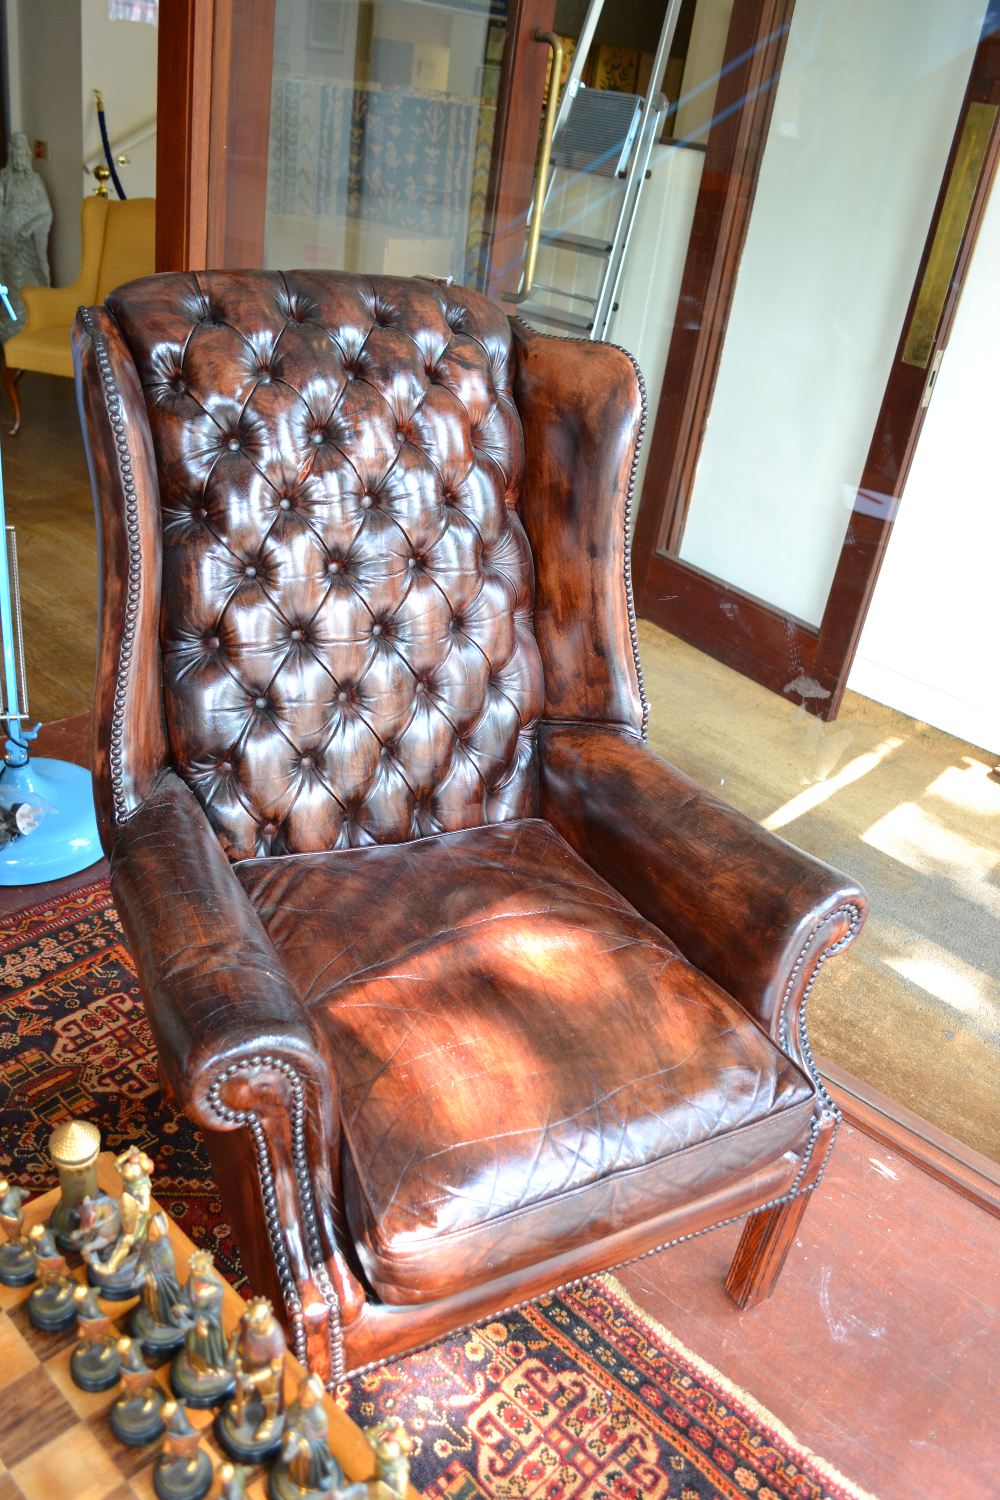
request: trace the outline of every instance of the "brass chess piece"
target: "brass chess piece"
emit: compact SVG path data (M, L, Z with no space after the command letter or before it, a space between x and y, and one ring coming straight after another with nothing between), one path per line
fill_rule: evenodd
M220 1483L218 1500L245 1500L247 1478L249 1470L240 1465L235 1465L231 1462L225 1461L220 1466L217 1472Z
M141 1341L144 1352L148 1358L158 1362L175 1354L183 1347L186 1337L186 1325L174 1310L183 1306L184 1296L177 1274L174 1252L169 1237L169 1224L163 1212L149 1216L140 1252L142 1279L141 1304L132 1312L130 1324L132 1334Z
M216 1418L215 1429L220 1445L231 1458L247 1464L259 1463L279 1450L285 1418L283 1384L284 1359L287 1346L283 1331L274 1314L271 1303L265 1298L254 1298L248 1305L233 1336L229 1350L229 1363L235 1377L235 1393L224 1405Z
M13 1287L28 1285L35 1277L35 1264L33 1246L23 1230L23 1204L29 1195L26 1190L12 1184L5 1178L0 1178L0 1230L3 1234L5 1243L0 1248L0 1283Z
M70 1366L71 1377L78 1387L88 1392L99 1392L110 1388L118 1382L120 1374L120 1358L116 1349L117 1335L110 1317L101 1309L94 1289L78 1283L74 1291L79 1342L71 1357Z
M222 1308L224 1285L207 1252L195 1251L189 1259L189 1274L184 1293L184 1301L175 1306L174 1315L186 1330L184 1347L172 1359L170 1376L172 1389L177 1399L199 1410L220 1404L236 1389L234 1376L228 1365L228 1349L222 1325Z
M155 1384L155 1373L145 1362L139 1342L122 1336L115 1346L119 1357L122 1391L112 1406L109 1414L110 1426L119 1440L129 1446L138 1447L153 1441L162 1435L164 1398Z
M270 1500L325 1500L343 1485L344 1475L340 1465L330 1452L328 1441L328 1419L323 1403L323 1386L318 1376L313 1374L303 1378L294 1401L287 1410L282 1446L271 1470L268 1482Z
M49 1139L49 1155L59 1177L60 1197L49 1221L57 1245L65 1254L76 1248L70 1234L79 1227L79 1207L85 1197L98 1195L96 1165L101 1143L100 1132L96 1126L87 1121L71 1120L62 1123L53 1130Z
M51 1230L39 1223L32 1227L29 1237L34 1249L35 1269L39 1284L30 1293L27 1304L29 1318L35 1327L46 1332L54 1332L70 1326L76 1319L76 1305L74 1300L75 1280L68 1272L66 1260L57 1247Z
M365 1436L375 1455L378 1479L393 1497L405 1500L410 1476L410 1459L416 1445L399 1417L388 1417L374 1426L365 1430Z
M160 1500L203 1500L211 1486L213 1477L213 1465L208 1455L200 1446L200 1434L191 1422L183 1405L168 1399L163 1408L165 1431L163 1445L153 1470L153 1487Z

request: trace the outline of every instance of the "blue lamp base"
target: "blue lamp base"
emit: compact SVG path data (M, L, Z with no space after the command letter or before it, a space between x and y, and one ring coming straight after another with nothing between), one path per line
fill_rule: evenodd
M102 853L95 817L90 773L80 766L55 759L36 758L21 766L5 766L0 777L0 805L8 807L25 801L35 805L43 814L37 827L0 849L0 887L42 883L77 873L101 858Z

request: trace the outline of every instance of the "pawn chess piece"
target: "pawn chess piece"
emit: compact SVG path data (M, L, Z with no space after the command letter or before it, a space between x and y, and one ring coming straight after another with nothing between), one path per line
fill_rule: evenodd
M159 1362L177 1353L185 1343L187 1329L174 1310L183 1306L184 1296L177 1274L174 1253L169 1238L169 1225L162 1211L149 1217L140 1254L143 1276L141 1303L132 1313L130 1325L132 1334L140 1340L146 1357Z
M140 1447L160 1437L163 1432L162 1410L164 1406L164 1398L155 1384L155 1373L145 1362L139 1343L127 1337L120 1337L116 1346L120 1361L122 1391L112 1406L109 1414L110 1426L120 1441L131 1447Z
M97 1195L96 1164L101 1142L100 1132L96 1126L87 1121L71 1120L62 1123L53 1130L49 1139L49 1157L59 1176L60 1197L49 1221L57 1246L66 1254L75 1248L71 1235L79 1226L79 1207L85 1197Z
M116 1348L117 1336L110 1317L100 1308L95 1290L82 1284L77 1284L74 1291L79 1342L71 1357L70 1370L73 1381L82 1390L93 1393L109 1389L118 1382L120 1371L120 1358Z
M200 1446L200 1434L192 1424L183 1406L169 1399L162 1408L165 1431L162 1450L158 1456L153 1471L153 1487L160 1500L203 1500L212 1484L213 1468L209 1456Z
M328 1420L323 1404L323 1386L318 1376L313 1374L304 1378L286 1414L285 1429L280 1452L270 1472L268 1493L272 1500L325 1500L344 1484L344 1476L341 1467L330 1451L327 1438Z
M255 1297L247 1306L230 1345L229 1360L235 1379L235 1393L225 1404L216 1419L215 1429L220 1445L231 1458L253 1466L279 1451L284 1423L283 1371L286 1342L269 1300Z
M28 1196L27 1190L13 1185L5 1178L0 1178L0 1230L3 1234L5 1243L0 1248L0 1283L12 1287L28 1285L35 1279L35 1260L32 1244L23 1231L23 1204Z
M222 1326L222 1306L224 1285L206 1251L195 1251L189 1259L189 1274L184 1293L184 1301L175 1308L174 1315L186 1329L184 1346L171 1363L171 1386L176 1398L197 1409L209 1408L224 1401L235 1389L234 1376L228 1365L228 1350Z
M217 1470L220 1483L218 1500L245 1500L247 1478L249 1471L242 1466L226 1461Z
M34 1250L35 1272L39 1283L31 1292L28 1299L28 1316L35 1327L46 1332L54 1332L70 1326L76 1319L76 1305L74 1299L75 1282L68 1272L66 1261L58 1249L51 1231L40 1223L32 1227L29 1237Z

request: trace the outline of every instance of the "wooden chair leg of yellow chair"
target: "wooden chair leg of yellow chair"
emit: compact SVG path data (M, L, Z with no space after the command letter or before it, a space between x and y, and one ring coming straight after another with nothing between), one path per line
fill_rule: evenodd
M10 436L17 436L21 423L21 403L18 385L24 370L18 369L12 369L4 364L3 371L3 383L13 411L13 424L10 430Z

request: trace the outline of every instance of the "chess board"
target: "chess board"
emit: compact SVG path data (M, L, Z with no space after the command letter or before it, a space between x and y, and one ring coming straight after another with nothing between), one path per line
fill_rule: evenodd
M112 1431L107 1416L119 1388L96 1394L85 1393L72 1382L69 1362L77 1340L75 1326L53 1334L38 1331L28 1318L26 1302L32 1287L12 1288L0 1285L0 1500L156 1500L151 1477L159 1441L135 1450L119 1442ZM331 1450L340 1462L348 1481L375 1477L374 1457L361 1431L331 1399L326 1399ZM225 1460L210 1428L215 1412L189 1410L190 1420L205 1433L203 1445L217 1468ZM186 1279L188 1259L195 1247L167 1214L180 1280ZM56 1189L25 1206L25 1230L49 1216L58 1197ZM246 1304L227 1284L223 1315L227 1336L238 1321ZM111 1194L121 1191L112 1155L99 1158L98 1177L100 1187ZM135 1301L102 1303L124 1333ZM286 1362L286 1393L290 1400L305 1372L289 1353ZM267 1488L265 1471L256 1469L247 1488L248 1500L265 1500ZM158 1368L157 1377L167 1394L169 1363ZM73 1273L84 1280L83 1266L76 1266ZM411 1487L409 1500L420 1500ZM217 1494L217 1478L209 1495Z

